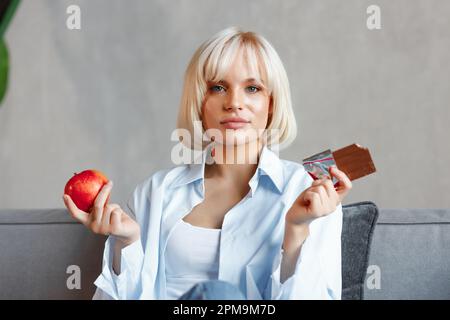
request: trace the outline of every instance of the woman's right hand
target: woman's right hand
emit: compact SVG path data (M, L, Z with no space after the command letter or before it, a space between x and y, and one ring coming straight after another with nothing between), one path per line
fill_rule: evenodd
M107 201L109 198L113 184L111 180L110 182L104 185L95 199L93 207L89 213L81 210L78 208L69 195L65 194L63 197L64 202L68 210L72 217L84 225L95 234L107 235L113 235L125 246L135 242L140 238L140 228L137 222L121 209L119 205L114 203L108 204Z

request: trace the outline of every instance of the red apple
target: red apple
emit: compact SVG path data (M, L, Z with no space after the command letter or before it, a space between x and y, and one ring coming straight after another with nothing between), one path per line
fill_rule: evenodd
M89 213L98 194L102 188L109 180L104 174L97 170L86 170L79 173L74 173L74 175L66 184L64 191L64 193L70 196L79 209L88 213ZM106 202L108 202L109 196Z

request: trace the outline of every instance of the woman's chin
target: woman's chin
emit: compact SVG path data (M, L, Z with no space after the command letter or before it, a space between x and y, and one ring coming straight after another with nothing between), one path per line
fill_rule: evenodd
M226 140L221 143L219 143L227 147L243 147L248 145L252 143L257 143L257 139L253 139L252 137L251 141L248 136L242 135L244 136L236 136L235 139Z

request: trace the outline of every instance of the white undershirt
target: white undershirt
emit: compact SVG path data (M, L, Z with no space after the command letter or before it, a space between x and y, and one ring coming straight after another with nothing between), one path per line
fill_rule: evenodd
M165 252L166 280L167 298L172 300L177 299L194 285L199 282L218 278L219 256L219 250L221 229L213 229L194 226L181 219L169 236Z

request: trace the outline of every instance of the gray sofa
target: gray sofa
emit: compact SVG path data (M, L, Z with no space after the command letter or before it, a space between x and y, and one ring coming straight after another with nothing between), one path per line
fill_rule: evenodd
M343 277L343 299L450 299L450 210L398 210L378 209L374 203L367 202L344 205L344 220L342 241ZM90 234L84 227L73 220L65 209L8 210L2 209L0 213L0 299L91 299L95 289L93 282L100 272L103 248L105 237Z

